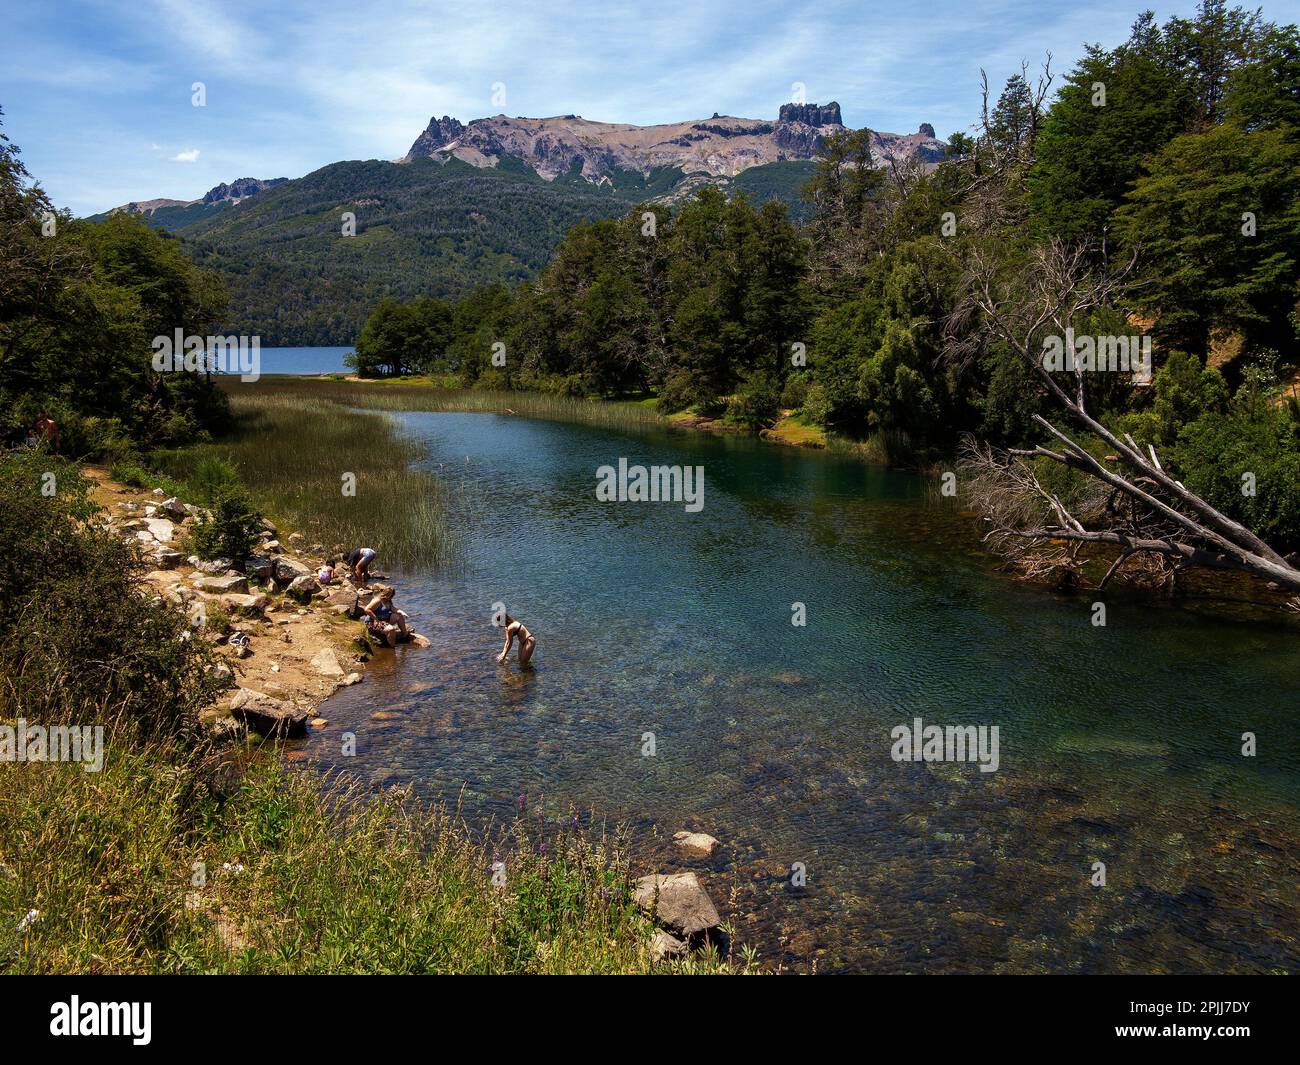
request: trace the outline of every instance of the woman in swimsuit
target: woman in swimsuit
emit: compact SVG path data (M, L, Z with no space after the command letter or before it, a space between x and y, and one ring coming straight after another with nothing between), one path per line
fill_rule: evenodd
M524 625L507 614L505 618L505 643L502 651L497 657L497 662L505 662L513 642L517 637L520 641L519 662L522 669L527 667L534 651L536 644L536 639Z
M400 637L408 636L407 616L404 612L393 607L394 589L390 586L376 585L376 595L364 609L368 631L385 646L394 647Z

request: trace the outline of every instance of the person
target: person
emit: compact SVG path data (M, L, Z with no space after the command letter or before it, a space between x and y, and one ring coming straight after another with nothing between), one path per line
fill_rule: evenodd
M363 547L352 550L346 557L345 562L350 568L353 581L358 587L366 587L369 579L369 568L376 556L376 552L373 548Z
M506 614L505 619L505 643L502 651L497 657L497 662L505 662L514 640L518 637L519 643L519 661L521 668L527 668L533 654L536 644L536 639L525 625Z
M60 445L60 433L56 422L45 410L41 410L34 424L29 438L34 446L38 445L42 442L48 443L53 454L58 454Z
M399 639L410 634L407 625L408 615L393 606L395 589L390 586L378 585L374 588L376 593L367 606L363 608L366 617L365 622L369 633L385 646L395 647Z
M335 566L337 562L337 558L331 557L325 563L318 572L317 577L318 582L323 585L328 585L333 582L335 574Z

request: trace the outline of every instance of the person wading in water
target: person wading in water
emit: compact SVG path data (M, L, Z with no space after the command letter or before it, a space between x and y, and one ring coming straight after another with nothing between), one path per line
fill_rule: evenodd
M519 643L519 663L522 669L528 667L536 645L536 639L525 625L506 614L505 619L505 641L503 649L497 657L497 662L505 662L514 641L518 637Z

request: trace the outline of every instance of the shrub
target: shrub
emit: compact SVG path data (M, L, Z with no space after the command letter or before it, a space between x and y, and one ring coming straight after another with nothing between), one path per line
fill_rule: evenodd
M194 552L204 559L227 558L239 561L251 553L259 534L262 516L254 507L246 491L236 484L217 484L209 504L209 514L192 529L190 541Z

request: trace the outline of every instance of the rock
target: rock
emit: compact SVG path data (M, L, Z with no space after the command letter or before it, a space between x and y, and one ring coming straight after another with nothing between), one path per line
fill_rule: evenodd
M211 575L222 575L234 568L234 564L233 560L226 558L219 558L213 560L201 561L196 564L196 567L200 572Z
M152 496L160 498L165 495L164 491L160 488L156 488L152 490Z
M279 553L281 550L281 546L278 540L274 539L264 540L262 544L262 549L270 553Z
M655 964L660 964L668 960L684 957L689 953L689 945L683 940L679 939L667 932L659 931L653 937L650 944L651 961Z
M321 593L321 588L315 577L308 574L303 574L293 579L286 589L286 594L298 601L304 603L309 602L313 596Z
M652 915L661 926L679 936L688 938L710 932L721 924L721 920L711 900L693 872L665 875L652 875L640 878L636 883L634 895L635 903L642 911Z
M274 560L273 573L274 579L279 583L289 585L301 576L311 576L312 572L307 566L291 558L285 557L279 557Z
M158 568L166 570L178 567L185 560L181 552L166 548L162 548L154 552L153 559Z
M243 564L244 573L249 577L264 580L272 580L274 573L274 563L271 559L264 556L254 555L245 560Z
M274 736L280 738L292 738L304 736L307 731L308 713L304 711L289 707L279 700L259 691L241 687L232 699L230 705L232 716L263 736Z
M426 648L431 646L431 641L426 637L417 633L410 633L408 640L411 646L419 648Z
M222 743L235 741L243 739L246 734L246 728L244 724L233 717L220 717L206 723L204 727L207 736L215 743Z
M313 728L322 728L328 726L328 720L320 717L312 718L310 723Z
M234 674L230 667L223 662L215 665L212 671L213 677L226 686L231 686L234 682Z
M341 683L345 686L351 686L356 684L362 682L363 678L362 674L358 672L351 672L345 677L343 679Z
M289 543L294 545L301 544L305 541L305 537L303 534L294 532L288 536Z
M261 594L250 594L233 593L220 596L220 602L229 612L248 617L260 616L266 608L268 601L267 595Z
M721 844L717 839L705 833L678 831L673 837L676 845L690 857L710 858Z
M204 577L194 581L194 588L199 591L217 594L228 594L232 593L247 594L249 590L248 581L246 577L239 575L231 575L219 577Z
M178 522L184 519L188 513L184 504L179 501L176 497L169 497L159 504L157 510Z
M924 122L919 125L918 135L931 139L936 139L936 133L933 125L927 122Z
M157 542L154 538L151 532L144 530L139 530L134 532L134 537L142 542L142 543L153 544Z
M340 678L344 677L344 672L333 649L325 646L311 660L310 664L321 674L328 677Z
M146 522L148 529L155 539L161 542L170 542L175 536L175 523L165 518L147 518Z
M270 520L263 518L260 523L261 530L273 537L278 536L278 529Z

